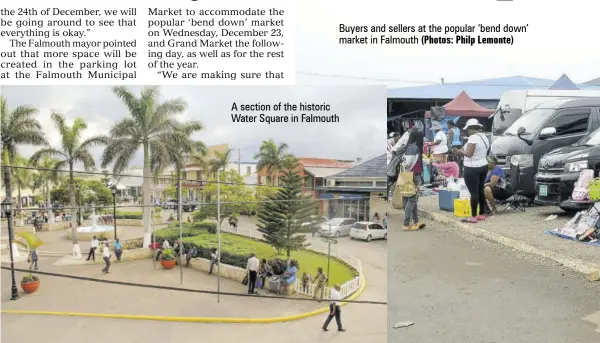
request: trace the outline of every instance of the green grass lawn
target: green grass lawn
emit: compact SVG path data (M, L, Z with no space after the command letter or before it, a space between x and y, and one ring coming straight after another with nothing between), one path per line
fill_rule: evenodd
M284 252L278 256L276 250L266 243L241 236L225 233L221 233L221 248L224 253L225 251L242 255L246 255L254 252L259 259L266 258L267 260L278 257L284 260L288 259ZM317 268L321 266L326 274L327 270L327 256L305 250L300 251L292 251L291 258L297 260L299 264L299 271L297 275L299 280L303 272L307 272L314 276L317 274ZM347 265L334 258L330 258L330 285L337 284L342 284L354 278L355 274L354 270ZM184 242L194 243L197 245L209 248L217 248L218 235L201 230L197 236L184 238Z

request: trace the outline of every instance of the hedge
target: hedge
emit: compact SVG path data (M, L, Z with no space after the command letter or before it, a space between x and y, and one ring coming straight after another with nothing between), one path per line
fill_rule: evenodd
M143 217L143 212L141 211L137 211L127 212L117 211L116 216L117 219L134 219L141 220Z
M265 242L248 237L223 232L221 236L221 261L226 264L245 269L250 254L255 253L259 259L265 258L270 259L278 257L285 261L285 253L277 257L275 251ZM207 259L211 258L211 250L217 247L216 235L209 233L216 229L216 222L195 222L193 223L184 223L182 233L184 246L186 250L192 246L196 248L197 252L194 256ZM327 257L308 250L292 251L292 259L299 260L299 279L303 270L315 275L317 267L327 268ZM356 271L341 260L332 257L330 280L332 285L337 283L341 284L352 279L356 275ZM172 245L179 237L179 229L175 225L155 231L155 240L161 245L165 239Z

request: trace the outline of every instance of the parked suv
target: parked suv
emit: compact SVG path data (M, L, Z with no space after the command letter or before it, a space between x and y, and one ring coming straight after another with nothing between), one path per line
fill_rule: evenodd
M571 98L551 101L544 103L525 113L521 116L500 136L496 137L492 143L491 152L499 159L499 165L503 168L508 182L511 180L510 165L518 165L520 170L520 183L519 187L523 195L534 198L538 190L535 185L534 178L538 170L538 164L542 156L553 150L574 144L600 126L600 98L587 98L575 99Z
M588 168L593 169L595 166L590 163L590 153L594 147L600 146L600 128L599 128L575 144L568 146L556 149L545 155L541 158L538 167L538 172L535 177L535 186L538 191L535 200L536 203L544 205L553 205L558 206L562 209L568 211L574 210L576 211L588 208L591 203L583 202L569 201L575 185L581 171Z

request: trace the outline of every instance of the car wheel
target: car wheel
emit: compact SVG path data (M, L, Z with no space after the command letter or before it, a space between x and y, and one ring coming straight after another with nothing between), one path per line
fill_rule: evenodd
M386 233L383 238L385 240L387 240L387 233Z
M340 231L336 231L335 236L335 238L339 238L340 236Z
M371 242L372 238L372 236L370 235L368 235L366 240L367 242Z

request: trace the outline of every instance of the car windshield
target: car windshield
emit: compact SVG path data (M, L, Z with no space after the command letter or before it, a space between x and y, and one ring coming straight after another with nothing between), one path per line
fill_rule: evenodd
M589 146L593 146L600 145L600 129L598 129L593 132L582 139L576 144L578 145Z
M366 225L361 223L355 223L353 226L353 228L357 229L364 230L366 229Z
M541 108L537 108L526 112L518 119L504 132L503 136L517 136L518 131L521 127L525 128L525 134L530 134L534 133L539 130L542 126L550 117L555 111L554 109Z
M338 226L342 223L343 219L337 218L333 219L332 219L327 222L326 225Z

